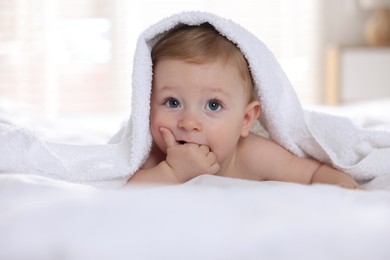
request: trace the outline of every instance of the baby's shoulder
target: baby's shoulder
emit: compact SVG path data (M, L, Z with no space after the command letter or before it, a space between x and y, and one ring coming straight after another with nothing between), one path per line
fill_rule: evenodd
M260 159L261 160L267 161L284 155L285 149L283 148L275 142L267 138L252 133L246 137L245 137L240 140L238 152L240 159L245 161L249 163L250 162L258 163Z
M259 135L252 133L251 132L248 136L241 138L240 143L239 141L239 146L241 146L243 150L251 149L262 149L267 148L270 146L276 145L273 141L269 139Z
M237 164L240 168L237 172L239 172L245 178L256 180L264 180L269 178L268 174L271 172L275 164L273 163L278 156L274 147L277 144L270 140L264 137L252 133L245 137L241 138L237 152L236 160Z
M240 161L242 160L246 161L255 156L257 157L260 154L264 154L268 148L270 144L270 140L264 137L251 133L247 136L241 138L238 144L237 154L240 159Z

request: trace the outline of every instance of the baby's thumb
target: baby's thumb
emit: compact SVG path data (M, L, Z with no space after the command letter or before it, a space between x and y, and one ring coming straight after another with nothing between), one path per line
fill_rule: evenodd
M159 129L165 143L167 147L167 148L172 147L178 145L178 144L175 139L175 138L170 130L166 128L162 127L159 128Z

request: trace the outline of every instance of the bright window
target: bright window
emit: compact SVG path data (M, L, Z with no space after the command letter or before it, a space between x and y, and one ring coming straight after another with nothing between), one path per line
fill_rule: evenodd
M200 10L209 11L234 20L250 30L266 43L275 54L291 80L302 102L307 103L319 102L320 82L319 21L318 23L319 0L243 0L238 2L230 0L209 0L205 1L193 0L140 0L136 1L114 0L0 0L0 98L28 104L45 115L53 117L78 114L129 112L131 92L131 68L132 57L138 35L148 26L166 16L184 10Z

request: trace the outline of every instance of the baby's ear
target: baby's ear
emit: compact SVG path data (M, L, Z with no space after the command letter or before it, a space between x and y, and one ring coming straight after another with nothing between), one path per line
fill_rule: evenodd
M248 136L253 125L255 121L258 117L260 113L260 102L258 101L253 101L247 105L245 109L243 124L241 132L241 136L244 137Z

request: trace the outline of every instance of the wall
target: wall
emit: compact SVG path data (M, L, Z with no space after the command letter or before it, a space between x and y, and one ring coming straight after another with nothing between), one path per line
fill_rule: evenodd
M365 45L364 36L364 25L371 12L367 10L362 9L359 4L359 0L327 0L325 1L321 1L320 8L320 25L321 23L320 49L323 50L319 53L321 64L318 66L322 69L321 76L321 91L318 92L320 102L325 102L325 95L324 91L325 87L325 56L328 46L333 45Z
M328 0L321 3L323 12L321 12L322 16L323 34L323 42L324 46L335 43L340 44L354 45L357 44L364 44L363 31L364 23L371 12L361 9L357 0Z

